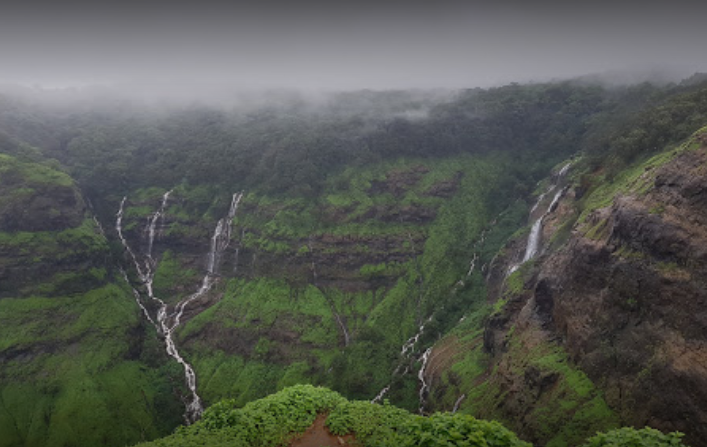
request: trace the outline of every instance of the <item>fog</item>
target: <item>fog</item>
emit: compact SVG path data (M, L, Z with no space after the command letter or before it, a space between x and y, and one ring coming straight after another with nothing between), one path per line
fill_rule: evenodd
M514 82L544 81L585 75L618 74L616 79L639 80L657 72L662 79L675 80L698 71L707 71L707 27L703 26L704 6L680 1L613 5L600 2L487 2L458 0L390 2L353 1L297 2L281 0L244 3L234 2L152 3L148 6L132 6L127 2L113 4L53 2L44 5L31 2L4 8L0 20L0 81L47 89L66 86L118 85L137 94L158 97L223 97L223 93L258 89L293 88L309 91L368 89L442 88L447 89L494 86Z

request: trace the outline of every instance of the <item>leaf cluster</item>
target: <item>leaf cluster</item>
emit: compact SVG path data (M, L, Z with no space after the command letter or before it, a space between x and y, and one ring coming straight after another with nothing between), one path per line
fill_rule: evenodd
M665 434L655 429L647 427L640 429L628 427L612 430L605 433L599 433L595 436L588 439L582 447L685 447L681 440L683 434L679 432L674 432Z

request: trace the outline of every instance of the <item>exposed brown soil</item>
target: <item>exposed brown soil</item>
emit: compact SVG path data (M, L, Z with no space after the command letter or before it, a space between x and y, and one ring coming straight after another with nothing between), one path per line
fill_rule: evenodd
M331 434L324 424L326 419L326 415L319 414L312 425L304 434L293 440L289 447L330 447L357 446L354 435L338 436Z

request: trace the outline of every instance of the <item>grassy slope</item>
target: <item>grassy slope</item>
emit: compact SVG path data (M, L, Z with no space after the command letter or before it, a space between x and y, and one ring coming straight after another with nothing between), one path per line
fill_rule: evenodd
M292 384L305 382L328 385L352 398L369 399L390 382L401 345L415 332L420 322L432 317L424 344L458 318L471 303L483 299L483 281L478 273L462 287L454 285L464 276L475 251L481 256L477 268L489 260L525 214L524 205L514 202L512 196L498 189L508 178L509 158L458 157L444 160L402 160L374 167L349 169L330 180L328 188L318 201L310 202L248 194L234 220L234 236L244 249L277 259L277 270L271 276L266 269L243 273L228 281L221 301L188 322L179 332L179 341L196 370L201 394L210 404L224 398L235 398L240 405ZM328 273L368 283L366 291L347 291L313 282L308 267L313 258L307 240L331 236L356 242L345 245L316 246L313 250L326 250L321 256L339 256L343 259L355 252L376 259L397 253L421 252L404 263L372 262L352 271L340 266ZM418 206L434 210L437 218L427 223L391 220L381 221L380 210ZM394 402L408 408L417 408L416 381L412 375L397 380L389 396ZM424 165L420 179L396 194L376 186L397 174L413 171ZM457 190L451 198L427 194L435 185L458 178ZM333 307L345 323L353 343L345 348L342 330L332 314ZM382 251L375 241L382 237L396 242ZM489 229L485 245L474 247L484 229ZM421 247L412 247L411 236L421 243ZM388 278L387 286L377 286L382 278ZM488 223L501 215L494 226ZM315 267L323 270L332 266L324 265Z
M179 404L171 396L171 387L154 359L149 358L159 347L142 344L140 317L129 289L112 275L107 242L91 218L86 218L74 227L61 227L54 230L1 232L2 266L11 277L28 274L26 268L41 267L29 272L34 276L24 279L23 288L3 291L8 297L0 299L0 434L0 446L122 445L163 435L179 420ZM50 189L74 188L72 180L64 174L42 165L21 162L3 155L0 159L0 176L12 176L24 200L34 200ZM58 212L65 212L61 204L54 203ZM90 268L77 270L88 263ZM13 196L5 195L6 202Z

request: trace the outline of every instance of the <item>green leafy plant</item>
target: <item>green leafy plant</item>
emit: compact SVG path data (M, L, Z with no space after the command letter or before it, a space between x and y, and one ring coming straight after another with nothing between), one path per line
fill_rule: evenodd
M595 436L591 437L587 441L582 447L687 447L683 444L681 439L684 435L679 432L674 432L665 434L655 429L647 427L642 429L637 429L629 427L625 427L603 433L599 433Z

